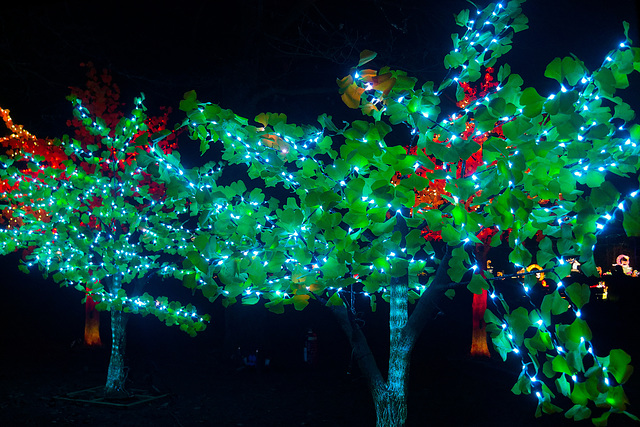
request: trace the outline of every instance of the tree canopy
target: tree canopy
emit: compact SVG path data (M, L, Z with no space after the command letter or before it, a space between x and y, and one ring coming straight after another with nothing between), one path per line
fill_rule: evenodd
M0 233L3 254L22 248L31 249L20 268L27 272L32 266L40 269L56 281L90 293L103 310L113 307L126 312L154 315L169 325L176 324L191 334L204 328L206 316L197 315L194 307L140 292L151 274L182 278L180 250L191 235L183 229L180 217L189 211L185 204L165 197L172 189L157 184L139 163L150 160L145 110L140 97L131 113L109 128L101 117L93 117L78 98L73 98L74 114L96 139L94 143L66 137L53 141L57 157L25 148L19 152L3 155L0 176L4 184L3 202L8 216L19 223L15 227L10 219ZM169 131L159 132L165 136Z
M557 92L544 97L534 88L523 88L523 80L498 59L510 50L513 33L527 28L528 22L517 0L505 4L493 4L476 12L462 11L455 20L464 30L452 36L453 48L443 61L449 75L439 84L423 83L399 70L363 67L375 60L375 52L364 51L356 68L337 83L346 106L361 110L365 118L337 127L329 115L319 116L320 127L290 125L283 114L263 113L252 122L216 105L198 101L194 92L188 92L179 106L188 116L183 124L205 153L216 142L225 162L248 165L248 176L280 189L279 197L267 199L259 188L249 191L241 183L223 186L208 178L203 181L212 188L189 193L204 225L209 224L211 231L201 230L188 253L196 286L212 286L201 278L216 276L226 298L252 305L263 297L269 310L280 311L290 303L300 310L314 298L336 306L348 305L352 284L374 303L377 295L391 302L391 327L403 331L415 321L406 316L406 303L425 300L437 292L466 287L475 294L488 289L496 307L487 316L496 348L504 359L509 353L521 358L523 370L514 392L536 394L540 412L556 412L561 409L550 401L555 395L567 396L574 405L565 415L579 419L591 415L589 401L608 409L593 420L602 424L611 413L626 411L627 400L621 388L631 371L629 355L617 349L608 356L594 355L590 329L581 317L581 308L589 301L589 286L578 283L565 288L561 280L571 272L566 257L578 257L586 274L596 274L593 252L599 231L621 210L627 232L636 236L637 191L620 195L615 177L637 177L639 125L631 123L636 114L619 95L628 85L628 75L640 69L640 51L629 38L605 56L602 66L590 72L577 57L555 58L544 75L557 81ZM497 229L492 245L508 240L508 258L516 271L536 262L555 286L538 307L511 307L494 286L494 277L477 262L469 244L482 242L479 236L487 229ZM497 67L497 85L474 103L456 111L442 111L441 96L454 90L459 101L464 98L464 84L478 80L487 67ZM436 182L444 183L443 202L436 207L414 196ZM481 145L470 136L486 134L499 124L505 137L489 136ZM421 236L424 228L441 233L442 244L433 245ZM522 275L522 293L525 297L536 281L534 275ZM481 148L483 162L467 174L470 160ZM402 145L417 148L410 155Z
M605 356L596 354L582 309L591 297L587 283L562 284L571 269L567 257L578 258L586 275L597 274L593 254L598 234L620 211L628 235L639 235L637 184L640 126L633 123L636 114L621 96L633 71L640 71L640 49L633 46L624 24L625 41L606 55L601 66L592 72L575 56L553 59L544 75L558 83L556 92L543 96L500 60L512 47L513 35L529 26L517 0L455 15L462 32L452 34L452 50L443 58L447 76L439 83L419 81L404 71L377 65L377 53L365 50L350 74L336 81L345 106L362 112L363 118L340 123L323 113L315 126L290 124L285 114L261 113L252 121L214 103L200 102L194 90L186 93L179 107L187 116L181 125L204 154L216 153L221 160L187 169L177 153L166 153L157 145L169 132L146 135L142 99L114 128L90 113L75 98L74 113L100 141L86 146L66 136L59 144L66 156L59 169L47 165L34 153L17 160L3 155L0 176L8 182L8 202L22 220L20 227L4 229L0 235L5 252L23 246L36 246L26 262L54 272L54 278L82 289L89 284L103 307L154 315L193 334L207 321L189 306L137 293L135 282L154 272L182 279L184 285L226 305L233 303L256 304L264 299L266 309L281 314L289 304L299 311L315 300L346 319L344 328L358 352L365 348L346 309L353 306L354 296L367 298L374 311L380 297L389 304L390 354L388 375L367 367L381 425L389 425L384 417L395 411L394 424L403 425L406 415L405 393L409 354L437 298L468 290L476 295L487 290L495 305L485 314L496 350L502 358L519 357L523 369L513 392L536 395L539 414L564 411L555 403L570 404L564 416L578 420L592 416L595 425L604 425L612 413L626 413L628 402L622 387L631 374L630 355L617 348ZM478 260L475 244L497 246L504 241L514 272L537 263L553 285L537 305L529 293L536 284L534 274L516 273L526 305L516 307L502 295L495 276ZM442 106L444 95L463 101L466 89L490 68L498 69L495 80L475 101L452 110ZM240 170L234 165L245 165L248 179L229 183L228 173ZM618 187L622 178L633 182L634 191L622 193ZM419 196L437 187L439 199ZM151 190L152 182L163 186L161 195ZM436 242L424 238L434 232L441 237ZM46 222L31 212L47 212ZM134 284L130 292L119 285Z

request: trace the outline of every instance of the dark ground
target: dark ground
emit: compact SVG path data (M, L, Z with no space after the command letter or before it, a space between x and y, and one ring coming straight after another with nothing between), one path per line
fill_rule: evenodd
M0 426L88 425L99 426L320 426L371 427L375 425L373 405L364 380L354 368L349 374L350 351L335 324L320 308L278 315L265 314L259 307L239 307L248 311L236 328L253 328L273 362L267 370L241 369L224 354L224 316L219 314L201 336L190 338L175 328L167 328L152 318L133 317L128 325L128 357L130 387L168 393L167 397L127 409L104 407L58 400L53 397L105 384L108 350L71 346L72 341L81 336L84 314L77 292L71 289L58 289L52 284L26 284L10 300L0 299ZM469 359L466 355L468 343L465 331L471 320L456 312L437 320L424 331L413 353L408 427L427 426L591 426L591 421L575 423L560 416L533 417L537 400L534 396L515 396L510 391L519 371L520 362L513 359L504 364L497 355L488 360ZM603 356L613 346L629 349L632 355L637 355L636 334L630 338L616 307L595 304L585 313L597 337L606 331L609 338L594 342ZM311 370L302 363L303 333L311 325L319 336L319 366ZM633 376L625 389L632 403L629 411L636 413L640 399L637 376ZM625 416L611 418L611 426L633 425ZM108 320L103 313L103 340L108 342ZM380 325L371 317L365 326L372 329ZM23 306L15 306L15 296L22 296ZM56 307L46 301L65 301ZM374 349L383 342L373 341Z

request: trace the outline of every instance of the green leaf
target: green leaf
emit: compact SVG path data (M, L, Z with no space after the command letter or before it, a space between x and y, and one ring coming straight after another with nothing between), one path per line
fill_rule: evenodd
M551 337L549 333L541 330L542 329L537 329L535 335L528 340L529 346L535 350L540 351L544 351L553 349L553 343ZM531 315L533 315L537 312L532 312ZM527 342L527 339L524 341Z
M511 388L512 393L517 395L524 394L531 394L531 380L524 369L520 374L518 379L515 385Z
M373 60L377 55L377 53L373 51L364 49L366 50L361 51L358 66L359 67Z
M584 382L580 382L578 383L574 383L574 386L570 396L571 399L574 404L585 406L587 405L591 396Z
M631 358L624 350L618 349L614 349L610 351L609 360L608 370L615 378L618 383L622 384L626 382L631 374L632 370L632 366L630 366Z
M212 302L216 298L218 294L219 288L215 283L206 283L208 284L204 285L201 289L203 296L207 298Z
M185 274L183 277L183 285L187 288L192 289L196 288L197 284L197 277L195 273L188 273L190 274Z
M571 388L570 384L565 375L560 375L555 381L556 386L558 390L563 395L569 397L571 392Z
M464 63L465 59L466 59L464 55L460 52L451 52L445 56L444 63L445 68L449 69L450 68L457 68Z
M375 294L371 294L370 296L369 294L370 305L371 311L374 312L376 311L377 305L376 300L376 296Z
M455 224L459 226L464 225L467 221L467 212L463 205L461 204L456 204L452 211L452 215L454 219Z
M407 260L402 258L395 257L391 259L390 265L390 269L389 274L393 277L400 277L404 276L408 274L408 270L409 264Z
M390 267L389 263L386 259L386 257L376 257L372 262L375 268L379 270L383 270L387 271Z
M275 299L277 300L270 301L266 303L265 304L265 308L266 308L271 312L278 314L283 314L285 311L284 305L284 301L281 299Z
M576 59L569 57L563 58L555 58L547 67L544 74L546 77L554 79L560 83L562 83L565 78L570 86L575 86L579 80L583 77L586 71L582 62Z
M624 229L628 236L632 237L636 237L640 236L640 198L635 198L631 200L629 208L624 211L623 221L623 225Z
M182 111L188 112L197 108L198 104L197 96L195 90L192 90L185 93L182 101L180 101L179 108Z
M505 123L502 127L504 135L510 140L517 140L527 132L532 126L531 122L525 117L519 116L515 120Z
M584 419L588 419L591 415L591 409L585 406L578 404L576 404L564 414L566 418L573 418L576 422Z
M468 254L465 253L463 248L456 248L452 251L452 255L448 263L449 268L447 269L448 274L452 281L457 283L461 281L461 280L464 275L468 270L465 266L465 262L468 262Z
M562 60L557 57L550 63L549 63L544 72L544 76L549 78L554 79L560 83L562 83L563 76L562 73Z
M451 224L446 224L442 229L441 234L444 241L453 246L457 245L460 241L460 231L452 226Z
M488 290L489 286L486 280L479 274L474 274L470 282L467 286L468 290L473 293L478 295L482 294L482 290Z
M596 418L592 418L592 423L597 427L603 427L607 426L607 421L612 412L606 412L601 415L601 416Z
M331 296L327 301L327 306L331 307L338 306L343 306L344 304L344 300L343 302L341 297L340 299L340 295L338 292L334 292Z
M566 327L565 332L568 339L575 343L580 343L584 341L588 341L592 339L592 333L586 322L580 318L576 318L572 324Z
M582 308L589 300L591 294L589 286L585 284L573 283L565 288L568 295L572 302L576 305L578 309Z
M242 304L245 305L254 305L258 303L260 298L259 296L253 293L252 294L244 296L242 299Z
M550 294L544 296L541 306L541 310L543 315L543 319L547 325L551 323L550 314L557 315L561 314L567 311L569 307L569 305L566 300L565 301L556 289L554 292Z
M586 182L587 186L592 187L590 188L598 187L604 182L605 178L605 174L601 172L594 170L590 169L587 173L586 178Z
M187 259L197 268L201 271L206 274L208 274L208 269L209 265L208 263L199 253L195 251L190 251L192 252L187 253Z
M332 256L328 257L327 261L322 265L321 270L323 274L325 279L334 279L342 277L346 274L348 270L344 262L340 262L336 257ZM388 263L386 263L384 267L388 268Z
M616 81L615 77L610 69L606 68L600 68L594 75L595 82L599 89L608 95L612 95L615 91Z
M572 375L573 373L566 360L563 356L559 355L558 355L552 359L552 367L555 372L564 373L568 375Z
M504 362L505 361L508 353L512 351L512 344L504 330L500 330L500 332L494 337L492 337L493 343L495 348L499 353ZM487 310L485 313L489 312Z
M469 9L465 9L460 12L460 13L456 15L455 21L458 26L465 27L467 24L469 20Z
M529 317L529 312L523 307L519 307L514 309L510 315L505 316L506 319L509 326L513 332L514 340L517 345L522 345L523 341L524 334L527 329L532 326L531 321Z
M209 241L209 236L205 234L199 234L194 240L194 244L198 250L203 251L207 245Z
M297 311L301 311L302 310L309 304L309 300L310 296L308 295L294 295L291 299L293 302L294 307Z
M523 111L524 116L530 118L538 116L542 111L546 98L542 97L534 88L529 87L524 90L521 95L520 100L520 104L524 106Z
M425 239L422 235L421 230L415 229L409 232L405 238L406 242L407 253L412 256L416 254L422 247L425 243Z

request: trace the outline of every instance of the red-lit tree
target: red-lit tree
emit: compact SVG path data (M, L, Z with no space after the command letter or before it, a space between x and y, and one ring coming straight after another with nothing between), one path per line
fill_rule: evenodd
M482 144L490 137L504 138L502 131L502 122L498 122L492 131L485 132L476 132L472 118L466 125L465 131L460 135L463 140L472 140L479 145L478 151L465 160L459 162L453 167L457 179L471 177L482 163ZM490 353L487 344L487 338L484 314L487 308L487 290L483 289L480 294L473 294L472 309L472 338L470 350L470 355L489 357ZM458 82L458 97L463 92L464 98L455 103L458 108L463 109L490 93L498 84L495 78L495 70L491 66L482 71L482 77L474 82ZM416 191L416 202L415 206L421 209L436 209L447 201L442 195L452 196L445 190L446 184L446 179L435 179L430 182L428 187L421 191ZM492 237L499 232L496 227L486 227L478 236L482 243L476 243L476 256L479 264L486 268L488 255ZM441 233L430 231L427 226L423 231L423 235L427 240L436 241L442 240ZM414 172L423 178L433 172L421 167ZM434 156L428 156L434 164L435 169L443 170L443 162L439 162ZM417 146L407 147L408 154L417 155ZM398 173L393 182L397 185L402 176ZM448 118L452 121L457 120L455 115ZM468 208L472 201L471 197L466 203ZM434 142L438 141L440 135L435 135Z

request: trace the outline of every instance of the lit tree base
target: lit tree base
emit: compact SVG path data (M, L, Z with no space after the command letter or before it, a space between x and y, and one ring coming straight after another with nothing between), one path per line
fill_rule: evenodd
M407 414L407 407L406 396L402 393L397 393L387 390L375 390L373 394L377 418L376 427L404 427L406 422Z
M126 326L128 319L128 314L116 310L112 308L111 313L112 345L106 385L104 391L104 397L108 400L115 400L126 399L130 397L130 393L126 391L125 384L127 375L124 364L124 357L126 345Z

